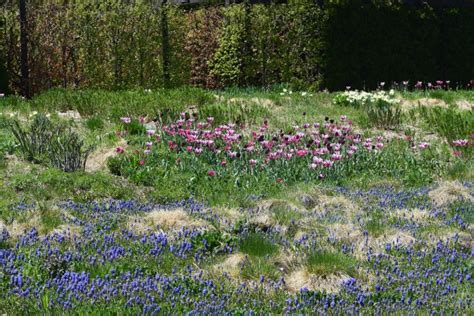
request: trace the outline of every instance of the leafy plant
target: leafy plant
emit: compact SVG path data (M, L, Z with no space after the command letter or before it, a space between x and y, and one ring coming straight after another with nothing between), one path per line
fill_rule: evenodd
M396 105L390 103L379 99L373 103L367 108L367 112L369 123L374 126L381 128L389 129L398 127L401 123L402 119L402 113L400 107Z
M34 117L33 122L28 130L22 127L17 120L13 121L10 126L12 132L19 144L19 148L20 150L28 161L32 161L37 163L44 160L44 155L47 154L48 149L53 133L54 127L50 120L43 114L39 114Z
M210 74L218 79L221 85L227 86L238 85L242 74L242 51L245 39L244 36L244 9L242 5L236 5L226 9L224 12L224 21L220 36L218 41L219 45L213 57L209 62Z
M53 166L66 172L70 172L78 170L84 170L86 161L88 156L93 149L92 147L85 149L83 141L78 134L70 130L65 130L57 124L53 124L44 114L38 114L35 117L29 129L24 129L16 120L11 123L10 128L19 145L20 150L28 161L32 161L36 163L47 162Z
M89 155L92 151L93 147L85 148L84 142L81 139L78 134L70 130L69 130L58 135L54 135L49 146L48 155L51 165L66 172L71 172L79 170L84 170L87 159Z

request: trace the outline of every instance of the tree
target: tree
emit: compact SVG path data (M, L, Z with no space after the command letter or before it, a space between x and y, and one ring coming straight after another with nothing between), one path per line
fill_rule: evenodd
M27 17L26 0L19 0L20 22L20 47L21 51L20 53L21 75L21 90L23 97L30 98L29 76L28 57L28 38L27 34L28 30L27 25Z

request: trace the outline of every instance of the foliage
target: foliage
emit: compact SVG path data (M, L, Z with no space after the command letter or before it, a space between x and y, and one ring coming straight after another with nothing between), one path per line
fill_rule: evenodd
M83 140L81 140L79 135L73 131L67 130L53 136L49 144L48 150L49 162L55 167L66 172L71 172L79 170L84 170L87 159L89 155L92 151L94 147L85 148Z
M209 62L210 74L218 78L220 85L227 86L237 86L242 76L243 59L242 52L245 38L244 27L244 16L245 14L244 7L240 5L236 5L228 8L223 11L224 19L223 26L219 35L219 45L213 57Z
M418 109L419 114L426 124L444 138L451 144L454 140L470 138L472 131L473 133L474 119L474 113L471 111L461 111L453 107L448 108L436 107L429 108L420 106Z
M166 10L169 39L169 80L172 87L189 84L208 88L238 86L255 86L268 87L274 84L285 83L296 89L314 90L324 88L339 90L348 85L361 89L376 88L379 82L425 81L452 80L452 86L463 85L472 79L471 57L474 53L474 43L468 35L473 17L472 10L441 8L400 4L392 1L323 1L293 0L286 3L256 4L252 5L248 2L226 6L185 9L181 6L167 5L160 9L154 1L130 1L106 0L99 3L93 0L79 1L37 1L28 5L28 35L30 47L29 60L32 91L36 94L53 87L100 88L111 89L164 87L162 45L163 22L160 18L160 10ZM9 78L9 84L13 92L19 92L20 78L18 5L13 1L7 1L0 7L2 34L0 45L0 58Z
M17 120L13 121L10 128L18 143L21 151L27 160L35 162L48 162L53 166L67 172L79 170L84 170L85 164L88 156L93 148L84 149L84 144L77 133L69 130L65 130L57 124L53 124L44 114L37 114L28 130L23 128Z
M221 11L218 8L212 7L207 9L202 9L190 12L188 25L189 29L185 39L185 47L186 51L190 56L190 84L196 86L208 88L213 88L217 87L218 83L216 79L210 72L208 61L211 60L219 46L218 37L218 33L216 30L220 29L222 21Z
M19 147L25 157L28 161L41 162L44 158L43 156L48 152L54 128L50 120L43 114L37 114L28 130L23 129L18 121L13 121L11 125L11 130L16 139L19 144Z
M387 102L383 100L378 100L367 108L368 119L371 124L379 128L391 129L400 126L402 119L402 112L399 106Z

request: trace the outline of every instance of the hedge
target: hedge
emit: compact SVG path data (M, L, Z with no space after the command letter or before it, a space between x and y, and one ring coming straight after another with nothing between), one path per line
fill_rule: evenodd
M209 88L222 88L232 86L256 86L267 87L275 84L286 83L298 89L321 89L340 90L349 85L355 88L372 88L382 81L386 82L408 80L412 83L418 81L450 80L462 84L474 78L474 9L434 8L427 5L416 6L399 4L395 1L377 1L349 0L331 1L291 0L286 3L252 4L246 3L227 6L209 6L190 9L175 6L157 7L152 1L88 0L64 1L44 0L29 3L28 21L30 85L34 94L53 87L120 89L140 87L155 88L166 86L194 85ZM17 1L9 0L0 7L1 20L0 61L9 75L8 84L12 91L19 92L19 28ZM166 9L168 42L162 40L163 15L160 10ZM169 75L163 74L163 55L169 68ZM164 42L169 44L164 52L161 46Z

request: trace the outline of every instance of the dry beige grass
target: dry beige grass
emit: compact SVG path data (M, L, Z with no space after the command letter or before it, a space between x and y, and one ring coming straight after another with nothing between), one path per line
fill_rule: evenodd
M300 269L292 272L285 277L285 281L288 291L295 293L299 292L303 288L307 288L308 290L319 291L324 291L328 293L338 293L341 289L343 282L349 280L350 276L342 273L338 274L332 274L325 276L318 276L310 273L305 269Z
M182 209L177 209L173 210L156 210L149 213L144 217L140 218L135 216L130 218L128 222L128 228L136 232L141 233L145 232L149 230L155 230L158 226L163 229L168 230L175 230L180 229L184 227L199 227L203 228L207 227L207 223L201 220L195 219L191 217Z
M334 237L339 240L348 241L358 241L362 239L363 235L362 231L349 222L349 224L339 223L335 223L333 224L329 224L326 229L327 229L328 234L330 237Z
M235 253L228 256L226 260L221 263L217 264L213 267L216 272L222 273L226 273L229 275L234 278L238 278L240 271L242 265L245 260L246 256L243 254L239 253Z
M127 143L123 138L113 147L106 147L100 148L91 153L86 163L85 170L88 172L94 172L107 170L107 159L117 154L115 149L120 146L126 149Z
M462 184L456 181L447 181L439 183L436 189L431 190L428 194L430 198L436 206L441 206L446 205L455 201L461 198L469 201L474 202L474 198L472 197L468 188L463 186Z
M399 97L399 101L402 109L406 111L415 108L419 106L430 107L436 107L449 108L449 104L447 104L444 100L433 98L422 98L415 100L411 100L400 98ZM460 110L473 111L474 105L470 101L466 100L459 100L454 103Z
M51 234L71 235L76 235L80 233L81 229L82 228L76 225L66 224L61 224L52 231Z
M460 100L456 102L457 107L462 110L470 111L474 110L474 104L466 100Z
M69 110L65 112L57 112L58 117L64 119L71 119L77 121L81 120L82 118L79 112L77 111L71 110Z
M41 229L41 225L42 227L40 215L35 213L30 216L29 216L27 221L23 222L18 222L20 221L15 220L10 224L6 226L7 230L12 238L15 239L22 235L27 231L33 228L36 228L39 232Z
M423 224L427 222L431 219L431 220L435 220L434 219L430 217L430 215L429 211L416 208L412 209L400 209L395 211L392 215L396 218L410 220L414 222L419 224Z

